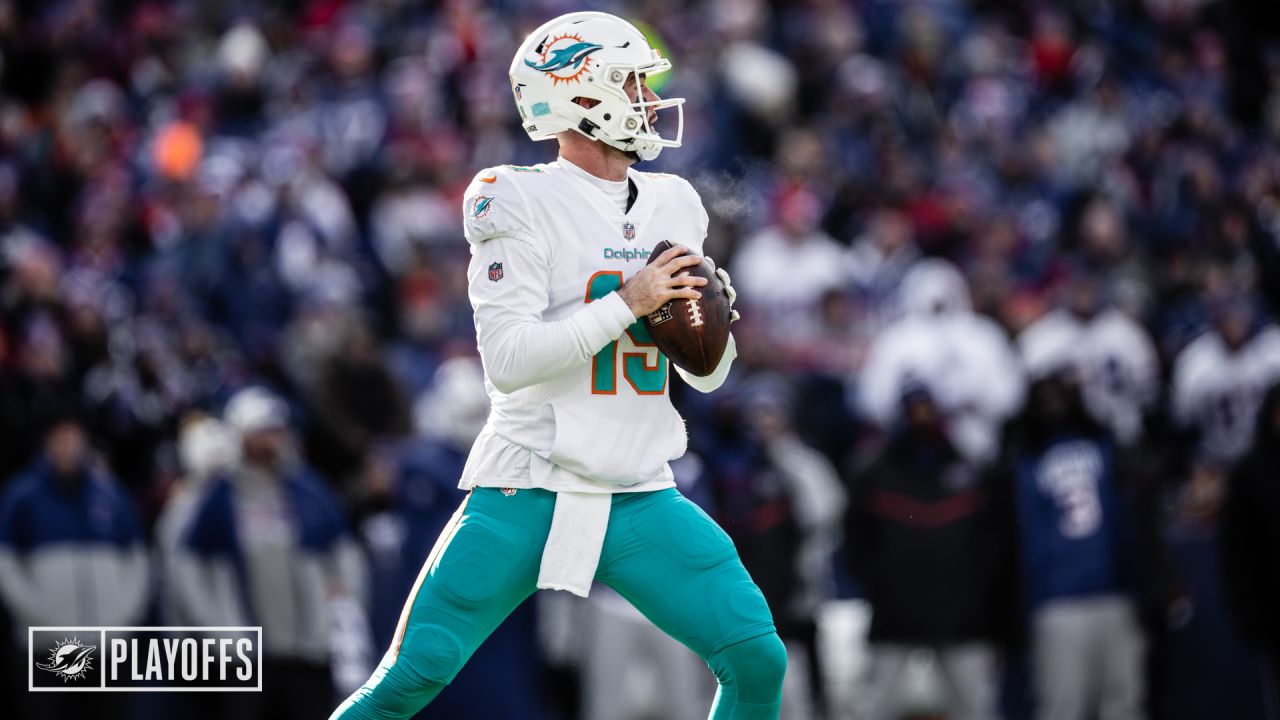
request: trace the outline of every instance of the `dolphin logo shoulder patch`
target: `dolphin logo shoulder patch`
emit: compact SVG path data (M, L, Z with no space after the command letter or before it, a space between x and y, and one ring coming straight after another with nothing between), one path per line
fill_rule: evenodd
M472 218L477 219L482 218L488 214L493 207L494 198L490 196L478 195L472 203L471 214Z

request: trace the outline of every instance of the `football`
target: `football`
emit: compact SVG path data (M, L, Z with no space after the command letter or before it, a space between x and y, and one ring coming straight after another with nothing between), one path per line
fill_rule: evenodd
M682 299L671 301L644 318L644 323L654 343L672 362L693 375L706 376L715 370L727 346L730 333L730 300L724 286L716 275L710 262L704 259L701 264L688 268L681 272L708 279L708 283L700 288L701 299L697 301ZM650 264L673 245L665 239L654 247L649 257Z

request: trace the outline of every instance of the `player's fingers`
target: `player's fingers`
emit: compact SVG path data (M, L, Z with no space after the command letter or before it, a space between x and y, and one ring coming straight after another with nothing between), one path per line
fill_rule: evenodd
M681 245L675 245L662 253L654 262L653 265L662 266L681 255L689 252L688 247Z
M660 271L666 275L672 275L686 268L695 266L701 263L701 257L694 255L684 255L673 259L661 266Z
M701 261L700 257L693 255L682 255L671 260L660 266L660 272L667 275L673 275L687 268L698 265Z
M668 287L658 294L663 305L672 300L684 299L693 300L701 300L701 293L697 289L686 287Z
M681 273L669 279L669 286L679 286L700 287L706 285L709 281L705 278L684 273Z

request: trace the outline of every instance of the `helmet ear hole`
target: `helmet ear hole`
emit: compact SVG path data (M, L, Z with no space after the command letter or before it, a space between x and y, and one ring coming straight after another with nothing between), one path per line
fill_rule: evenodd
M580 96L573 98L573 102L587 109L592 109L601 103L597 99Z

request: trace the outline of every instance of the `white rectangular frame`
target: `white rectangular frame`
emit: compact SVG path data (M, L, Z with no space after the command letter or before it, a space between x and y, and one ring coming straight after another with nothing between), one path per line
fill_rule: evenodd
M46 626L29 626L28 631L28 651L27 656L29 692L261 692L263 683L262 626ZM34 635L34 631L58 631L96 633L98 638L98 647L103 649L105 659L105 632L253 632L256 636L257 687L157 687L151 686L107 687L107 669L104 664L101 671L99 685L82 687L67 686L63 687L34 687Z

